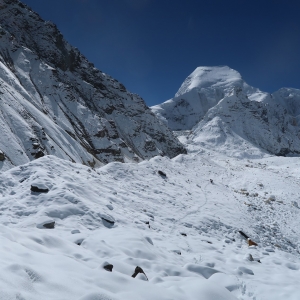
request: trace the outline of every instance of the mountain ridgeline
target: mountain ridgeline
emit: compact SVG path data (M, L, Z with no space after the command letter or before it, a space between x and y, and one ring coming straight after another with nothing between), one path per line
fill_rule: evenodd
M185 149L166 126L160 122L153 112L148 108L141 97L128 91L121 83L99 70L80 53L78 49L68 43L54 24L43 20L27 6L17 0L0 0L0 124L1 128L0 147L2 160L1 167L6 166L20 165L48 154L69 160L95 166L114 161L139 161L159 155L173 157L181 153L185 153Z
M200 146L220 150L231 156L241 157L260 157L266 154L281 156L300 156L300 90L289 88L283 88L272 94L266 93L245 83L238 72L226 66L217 67L199 67L185 80L174 98L151 108L157 115L171 130L178 131L187 130L189 134L186 141L190 151L198 151Z

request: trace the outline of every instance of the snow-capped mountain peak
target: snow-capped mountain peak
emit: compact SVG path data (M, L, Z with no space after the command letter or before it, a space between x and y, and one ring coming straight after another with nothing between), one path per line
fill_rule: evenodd
M284 88L272 94L266 93L248 85L238 72L226 66L218 67L198 67L183 83L174 98L151 108L173 131L190 130L191 134L187 140L191 151L198 151L200 146L213 147L234 156L260 156L268 153L278 155L300 155L300 149L300 98L300 91L296 89Z
M232 69L227 66L221 66L211 67L208 66L204 67L197 67L185 80L174 97L178 97L182 95L187 93L193 89L197 89L199 91L206 88L212 88L225 90L232 89L233 86L243 86L243 81L240 73Z
M262 98L266 97L266 93L262 93L259 89L250 86L244 81L239 73L227 66L219 66L215 67L199 67L187 77L175 95L175 97L161 104L152 107L152 111L164 122L168 125L171 130L189 130L201 120L210 108L217 104L223 98L230 95L234 89L240 88L246 96L258 95Z

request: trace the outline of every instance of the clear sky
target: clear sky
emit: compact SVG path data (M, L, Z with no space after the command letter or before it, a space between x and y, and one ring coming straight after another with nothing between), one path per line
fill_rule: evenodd
M50 0L21 0L46 19L55 23L68 41L79 49L96 67L120 81L132 92L141 95L149 106L157 104L172 98L186 77L198 66L227 65L240 72L246 82L267 92L273 92L282 87L300 88L300 0Z

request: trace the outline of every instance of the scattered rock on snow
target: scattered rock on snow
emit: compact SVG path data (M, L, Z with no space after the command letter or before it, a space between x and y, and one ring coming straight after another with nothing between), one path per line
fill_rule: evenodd
M237 231L246 239L250 238L243 232L241 231Z
M55 226L55 221L52 219L45 216L41 217L40 217L36 223L36 227L40 229L45 228L49 229L53 229Z
M104 269L109 272L112 272L113 267L114 266L106 261L102 264L103 269Z
M167 176L163 171L159 170L158 173L160 175L163 177L167 177Z
M4 161L5 160L5 156L3 152L3 151L0 150L0 161Z
M31 190L32 192L43 193L48 193L49 191L48 187L45 185L41 183L33 183L31 186Z
M80 233L80 230L76 229L75 229L71 231L71 234L75 234Z
M141 267L137 266L135 269L135 270L132 276L134 278L139 274L144 274L148 282L148 279L145 273Z
M102 219L103 220L107 222L111 225L114 225L115 221L115 219L111 216L107 214L101 214L100 216Z
M55 226L55 221L47 223L46 223L42 226L48 229L53 229Z
M299 206L297 202L296 201L292 201L292 205L295 207L299 209Z
M249 246L257 246L257 243L256 243L249 238L247 239L248 245Z

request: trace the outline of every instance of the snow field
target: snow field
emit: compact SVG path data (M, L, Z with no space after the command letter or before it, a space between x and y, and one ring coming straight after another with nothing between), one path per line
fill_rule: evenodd
M0 232L1 246L0 299L77 299L92 300L116 299L203 299L207 300L256 299L299 299L299 210L291 201L299 202L299 159L272 157L254 160L240 160L228 157L203 149L201 154L180 155L173 159L158 157L136 164L111 163L98 169L94 169L59 159L53 156L47 156L0 174L0 215L1 221ZM245 239L239 234L240 229L258 243L257 247L248 247ZM31 184L38 184L49 189L49 193L37 193L30 191ZM150 281L140 274L135 278L131 277L136 266L141 266ZM46 221L55 221L55 229L42 228ZM112 273L103 269L104 261L114 265ZM166 177L158 175L159 170L166 172ZM249 260L250 253L255 261Z

